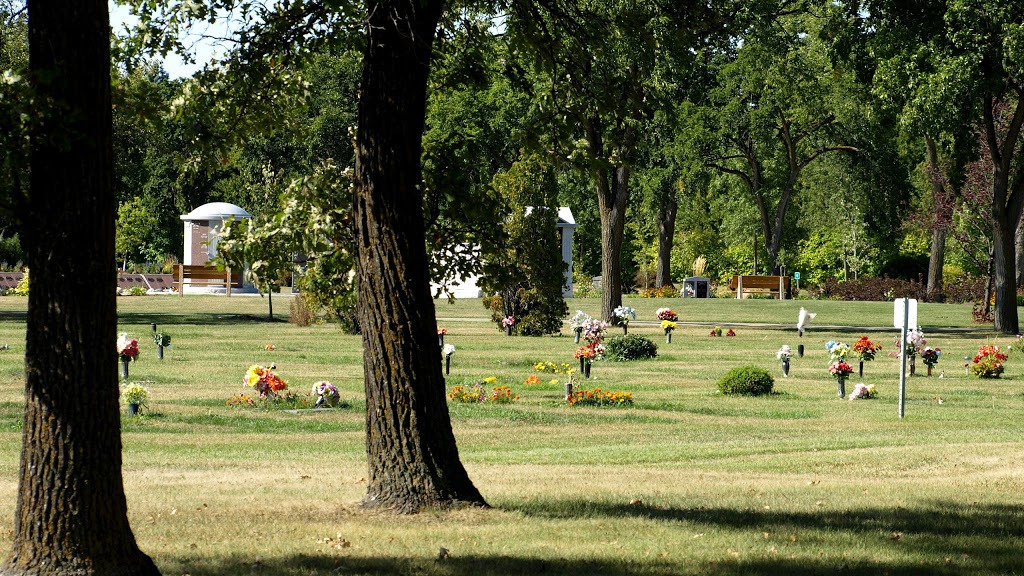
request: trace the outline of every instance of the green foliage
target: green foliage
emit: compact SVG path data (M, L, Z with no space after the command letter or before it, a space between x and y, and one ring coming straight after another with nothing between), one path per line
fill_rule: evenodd
M756 396L770 394L774 385L774 380L769 372L756 366L743 366L734 368L725 374L718 382L718 388L723 394Z
M161 261L166 253L170 251L169 238L161 231L157 215L141 197L136 197L119 205L115 231L115 253L121 261L135 263Z
M482 244L485 276L480 283L488 293L500 295L501 305L492 307L492 319L498 323L507 316L516 317L514 332L526 335L540 335L559 332L563 318L569 313L562 295L566 268L561 255L561 239L556 227L558 210L552 203L555 196L553 174L549 166L538 156L528 156L514 164L509 170L494 176L494 187L508 203L510 214L502 234L500 229Z
M627 334L613 337L605 342L606 355L610 360L617 361L627 361L654 358L657 356L657 345L647 337L635 334Z
M25 260L25 253L20 243L20 237L17 234L0 239L0 267L15 268L21 265Z

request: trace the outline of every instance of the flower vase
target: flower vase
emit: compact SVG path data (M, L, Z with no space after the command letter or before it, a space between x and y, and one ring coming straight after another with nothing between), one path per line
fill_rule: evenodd
M626 335L628 334L628 323L624 323L623 326L623 334Z
M861 361L859 363L859 378L863 378L863 373L864 363L865 362Z
M565 397L566 401L570 401L573 395L573 386L571 381L565 384Z
M929 378L932 374L932 365L927 365L927 376L929 376Z
M584 357L582 355L579 359L580 363L580 367L579 372L582 376L586 374L585 365L586 361Z
M671 330L667 330L665 331L666 337L666 342L667 344L671 344L672 338L672 334Z
M449 375L450 371L450 360L451 356L447 355L446 357L445 355L445 375Z
M910 376L914 376L916 371L915 360L915 356L911 356L910 359L910 365L909 370Z
M438 336L439 346L443 348L444 346L444 334L438 334Z
M582 328L578 328L574 330L574 343L579 344L581 338Z
M129 378L129 372L128 365L129 361L126 359L121 359L121 377L125 379Z
M157 345L157 354L158 360L163 360L164 358L164 346L160 345Z
M586 378L588 379L590 378L592 362L588 361L585 364L585 371L584 373Z
M512 334L512 326L506 326L506 336L511 336Z
M138 415L139 411L140 404L136 403L128 403L128 415L133 416Z
M846 375L839 375L837 378L838 396L841 400L845 398L845 383Z
M798 347L798 355L799 357L803 357L804 355L804 346L803 344L799 344Z
M782 369L783 375L784 377L788 377L790 370L790 363L789 359L785 359L783 360L782 361Z

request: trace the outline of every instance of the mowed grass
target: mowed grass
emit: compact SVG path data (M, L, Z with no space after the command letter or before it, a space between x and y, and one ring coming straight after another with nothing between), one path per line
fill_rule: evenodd
M448 386L495 376L522 397L514 405L449 405L462 460L492 508L400 516L362 511L357 504L366 490L361 340L329 325L305 327L265 321L266 299L247 297L120 297L120 329L141 340L142 358L131 366L131 380L151 381L151 412L138 419L123 418L124 476L132 525L139 544L167 575L437 574L441 575L566 574L1019 574L1024 572L1024 386L1024 356L1012 356L1003 379L983 381L965 376L962 361L982 344L1012 341L970 324L970 306L920 304L920 323L926 327L926 338L945 352L933 376L909 380L905 420L897 416L898 364L884 354L866 365L863 381L878 386L879 400L839 401L823 343L833 338L853 343L863 333L892 352L892 303L629 299L641 317L629 329L659 343L658 359L629 363L598 362L585 386L634 391L633 408L570 408L562 403L565 376L537 373L535 361L574 362L571 334L544 338L506 337L488 321L480 301L437 302L439 322L456 348ZM11 544L23 398L24 299L0 297L0 341L12 347L0 353L0 547ZM332 380L352 407L331 412L293 413L226 407L249 363L271 363L303 395L315 380ZM760 398L722 397L715 383L728 369L743 364L760 365L776 374L776 395ZM679 311L683 323L666 345L653 311L666 304ZM793 357L791 378L782 379L774 353L783 344L806 346L804 358ZM152 321L175 338L162 363L149 339ZM798 339L793 326L800 305L819 313L807 335ZM706 324L734 325L737 337L709 338ZM568 305L596 314L600 302L580 299ZM288 298L275 298L277 314L286 317ZM536 373L543 384L527 387L522 381Z

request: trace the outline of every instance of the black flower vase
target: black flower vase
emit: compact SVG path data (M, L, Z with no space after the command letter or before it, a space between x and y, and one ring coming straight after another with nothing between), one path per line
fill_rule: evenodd
M130 416L134 416L138 414L140 405L137 403L129 403L128 406L128 413Z
M841 399L845 398L845 379L846 379L845 375L840 375L837 379L838 393L838 397Z
M916 371L915 360L916 356L911 356L910 359L910 376L914 376Z
M591 369L592 363L588 360L585 364L585 377L589 379L591 374Z
M624 335L627 335L628 333L628 323L624 323L623 326L623 331Z
M444 344L444 334L440 334L439 332L438 336L439 346L443 348Z
M789 359L784 359L782 362L782 369L784 377L788 377L790 370L790 363Z
M570 401L573 395L573 386L571 381L565 384L565 397L566 401Z
M507 336L511 336L512 334L512 326L506 326L506 334Z
M579 359L580 365L579 373L582 375L586 375L585 364L585 359L582 355Z
M121 361L121 377L125 379L129 378L129 371L128 366L129 360L122 358Z
M864 361L860 361L859 364L859 378L863 378Z
M671 344L672 338L672 334L671 330L666 330L665 335L666 333L666 342L667 344Z
M163 360L164 358L164 347L165 346L157 344L157 354L158 360Z
M450 355L446 355L448 356L445 356L445 374L449 376L450 370Z
M803 357L804 355L804 346L803 344L799 344L798 347L798 355L799 357Z
M578 328L574 330L575 335L574 338L574 343L578 344L579 343L581 338L582 328Z

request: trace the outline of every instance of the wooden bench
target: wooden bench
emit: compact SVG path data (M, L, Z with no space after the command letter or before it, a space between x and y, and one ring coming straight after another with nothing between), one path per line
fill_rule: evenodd
M241 284L232 277L230 267L221 270L214 266L198 265L186 265L176 264L173 271L174 277L173 287L183 296L185 284L206 287L225 287L226 295L230 297L233 284Z
M743 298L747 294L765 294L778 295L779 300L791 298L792 294L791 289L791 279L787 276L754 276L734 275L730 281L729 285L730 289L736 292L737 299Z

